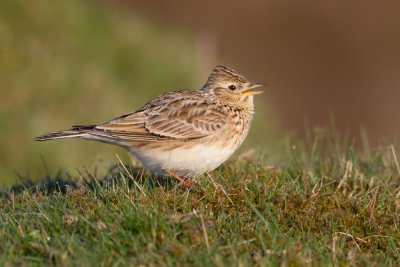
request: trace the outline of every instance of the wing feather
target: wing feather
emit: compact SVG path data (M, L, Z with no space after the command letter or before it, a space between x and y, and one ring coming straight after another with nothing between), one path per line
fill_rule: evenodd
M135 112L127 114L97 126L93 129L100 135L106 135L109 137L135 141L139 140L153 141L162 139L167 140L175 140L179 139L188 140L198 140L213 135L213 133L223 126L226 122L227 115L222 108L218 108L215 104L210 105L205 99L190 98L184 97L177 98L165 97L163 102L158 99L158 103L155 103L157 98L150 102L141 109Z
M145 127L150 133L171 138L186 139L195 139L204 138L213 134L213 132L224 125L226 121L226 114L220 112L216 112L214 108L206 102L192 101L186 100L184 101L174 102L173 105L166 106L164 109L160 109L150 113L145 123Z

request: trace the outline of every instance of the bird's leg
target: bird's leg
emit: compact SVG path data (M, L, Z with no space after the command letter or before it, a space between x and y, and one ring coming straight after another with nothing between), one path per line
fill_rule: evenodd
M163 171L170 175L179 181L186 187L189 188L191 187L191 184L190 183L186 181L175 173L169 170L165 169L163 169Z

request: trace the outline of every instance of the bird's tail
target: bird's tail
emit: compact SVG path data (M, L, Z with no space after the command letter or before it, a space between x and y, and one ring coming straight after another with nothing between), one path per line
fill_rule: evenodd
M40 136L34 138L35 141L43 141L56 139L69 138L80 137L84 137L96 127L96 125L89 125L85 126L72 126L70 130L59 131L48 133L44 135Z

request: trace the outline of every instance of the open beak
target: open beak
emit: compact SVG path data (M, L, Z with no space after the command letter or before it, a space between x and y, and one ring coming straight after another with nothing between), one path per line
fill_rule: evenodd
M243 90L243 91L240 92L240 94L245 95L255 95L263 93L263 91L248 91L248 90L259 87L264 86L264 84L258 83L251 83L247 85Z

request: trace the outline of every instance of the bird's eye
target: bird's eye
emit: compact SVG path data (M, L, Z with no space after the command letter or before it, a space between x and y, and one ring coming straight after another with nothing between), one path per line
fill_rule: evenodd
M232 91L236 89L236 86L234 85L230 85L228 88Z

